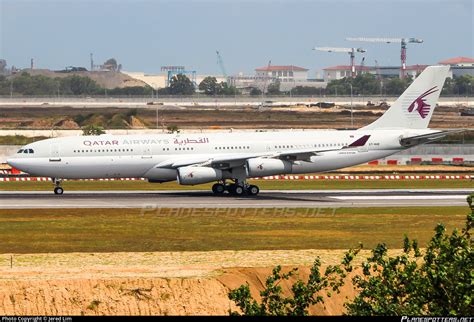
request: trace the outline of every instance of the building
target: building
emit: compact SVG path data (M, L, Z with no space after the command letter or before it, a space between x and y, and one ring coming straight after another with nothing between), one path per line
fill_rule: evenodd
M308 69L296 66L291 65L287 66L270 66L257 68L255 69L256 73L256 79L266 79L270 78L281 83L289 82L289 83L301 81L306 81L308 78Z
M469 75L474 76L474 59L467 57L456 57L441 61L437 64L448 65L451 67L448 77L456 77L464 75ZM382 78L386 78L401 77L401 70L400 66L355 66L357 75L364 73L370 73ZM327 82L333 80L341 79L345 77L351 77L351 66L347 65L340 65L329 67L323 69L324 75L324 80ZM414 78L422 72L429 65L421 64L412 65L406 66L405 74Z
M401 69L400 66L362 66L358 65L360 66L355 66L356 71L356 75L367 73L375 75L382 78L393 78L400 77L401 73ZM324 79L327 83L328 81L341 79L347 77L351 77L351 65L339 65L337 66L328 67L323 69L324 73ZM406 65L405 74L414 78L424 70L428 65L412 65L407 67Z
M278 82L280 83L280 91L287 92L298 86L321 88L325 87L326 83L319 80L311 79L308 78L308 69L292 65L275 66L260 67L255 69L256 74L252 76L241 73L229 77L229 81L231 85L243 90L254 88L258 88L261 90L266 90L270 84Z
M465 57L454 57L456 58L452 58L441 61L437 64L445 65L449 65L451 67L450 72L450 77L458 77L464 75L469 75L474 76L474 60L473 58Z
M352 66L348 65L336 65L338 66L334 66L328 67L323 69L323 75L324 81L328 82L332 80L333 80L341 79L347 77L351 77ZM355 67L356 75L365 74L363 73L368 73L372 70L368 67L359 65Z

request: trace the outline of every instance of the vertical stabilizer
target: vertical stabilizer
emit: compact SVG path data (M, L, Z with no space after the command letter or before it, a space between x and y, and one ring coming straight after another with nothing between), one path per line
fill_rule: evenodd
M450 67L448 66L429 66L421 73L386 112L378 119L372 123L362 128L363 130L372 129L404 128L421 129L427 128L435 108Z

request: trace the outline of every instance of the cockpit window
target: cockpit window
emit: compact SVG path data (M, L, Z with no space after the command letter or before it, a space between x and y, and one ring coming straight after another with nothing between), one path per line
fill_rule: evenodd
M32 154L34 153L34 150L32 149L19 149L17 153Z

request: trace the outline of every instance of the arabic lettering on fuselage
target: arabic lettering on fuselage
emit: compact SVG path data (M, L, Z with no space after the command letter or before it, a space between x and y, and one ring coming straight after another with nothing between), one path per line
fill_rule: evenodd
M176 138L172 141L165 139L125 139L120 142L117 140L84 140L82 145L89 146L105 146L128 145L148 145L152 144L161 145L166 145L171 143L180 145L195 144L202 144L209 143L209 139L206 137L202 137L194 139L188 138Z
M202 144L209 143L209 139L206 137L202 138L196 139L185 138L187 139L180 139L178 138L174 139L173 143L176 144L182 145L193 144Z

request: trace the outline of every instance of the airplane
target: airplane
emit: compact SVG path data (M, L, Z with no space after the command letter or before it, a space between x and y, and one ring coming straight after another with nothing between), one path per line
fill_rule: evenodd
M288 174L298 174L324 172L352 166L383 158L411 147L440 139L454 130L429 130L428 126L449 70L449 66L429 66L423 71L384 114L372 123L357 130L313 130L230 133L127 135L112 135L64 137L47 139L26 145L6 162L13 167L34 176L43 176L52 178L55 194L62 195L64 191L61 185L63 179L134 178L144 178L153 183L176 181L182 185L193 185L216 182L212 187L213 194L220 195L227 193L237 196L259 194L259 187L248 183L248 178Z

